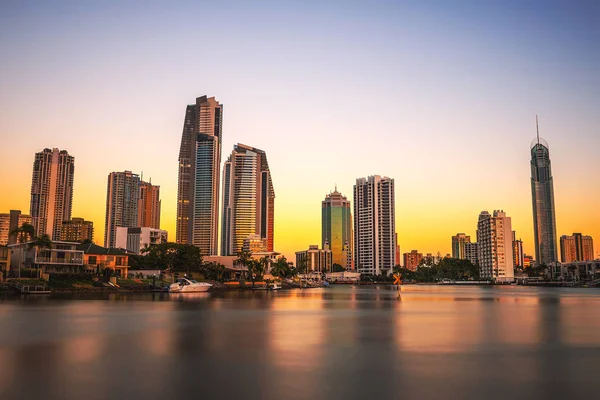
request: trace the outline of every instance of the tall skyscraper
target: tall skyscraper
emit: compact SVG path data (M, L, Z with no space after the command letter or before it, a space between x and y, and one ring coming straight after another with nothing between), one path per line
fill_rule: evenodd
M333 264L338 264L347 269L352 268L352 217L350 205L350 201L338 191L336 186L334 192L327 194L325 198L322 202L322 249L328 247L332 253Z
M587 261L594 260L593 240L591 236L586 236L579 233L574 233L570 236L566 235L560 236L561 262L568 263L580 261Z
M465 253L465 244L470 242L470 237L464 233L458 233L454 236L452 236L452 258L464 259L466 258Z
M60 240L60 233L63 221L70 220L72 207L74 172L74 157L69 155L67 151L55 148L51 149L46 148L41 152L36 153L33 168L31 191L30 213L36 236L48 235L53 240Z
M537 134L537 138L532 142L531 149L531 179L535 248L535 255L537 263L546 265L558 261L556 235L555 207L554 202L553 182L549 152L549 147L546 141L539 137L539 128Z
M138 212L140 177L128 170L123 172L113 172L108 175L105 229L105 234L104 247L112 248L116 246L116 241L117 227L138 227Z
M491 216L487 211L482 211L479 216L477 233L478 253L478 258L480 269L480 276L485 279L494 279L498 281L512 281L514 277L512 235L511 218L506 216L505 212L500 210L495 210Z
M395 240L395 207L394 180L390 178L376 175L365 178L358 178L354 187L354 262L358 273L377 275L390 272L394 266L396 245Z
M513 247L513 264L515 268L518 267L523 268L524 266L524 259L523 244L521 239L516 239L516 233L517 232L513 231L512 241Z
M196 104L187 105L179 156L178 195L176 231L176 243L192 244L200 248L203 255L217 255L218 245L218 231L219 173L221 157L222 115L223 106L216 101L214 97L209 98L203 96L196 99Z
M32 224L32 219L30 215L22 214L20 210L10 210L10 213L0 213L0 246L5 246L8 244L16 244L19 239L18 235L10 235L16 228L20 228L24 224ZM33 238L27 237L26 241L27 240L31 240Z
M478 245L477 241L472 243L465 243L464 249L465 251L465 259L470 260L473 265L477 266L479 265L478 250Z
M148 227L156 229L160 229L160 213L161 209L160 192L160 186L153 185L149 182L145 182L141 181L140 184L138 211L138 227Z
M60 241L82 242L86 240L93 241L93 222L89 221L86 221L82 218L75 218L75 217L68 221L63 221Z
M262 239L266 239L268 252L273 252L274 218L274 203L275 195L266 154L263 150L237 143L228 159L224 164L223 173L223 200L221 242L221 255L235 255L243 248L245 239L257 235Z

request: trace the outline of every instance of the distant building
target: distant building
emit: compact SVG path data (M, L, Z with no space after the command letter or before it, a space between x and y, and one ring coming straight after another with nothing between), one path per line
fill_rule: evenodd
M514 230L513 233L512 241L513 247L513 264L515 268L519 267L520 268L524 268L524 261L523 244L521 239L516 240L516 233Z
M301 268L304 262L306 262L307 272L313 271L314 272L332 272L332 252L328 249L319 249L317 245L310 245L308 250L296 252L296 268Z
M465 259L469 260L473 265L477 266L479 265L478 252L478 245L477 241L472 243L465 243L464 249L465 253Z
M21 210L10 210L10 213L0 213L0 246L5 246L9 244L16 244L19 239L17 235L10 235L10 232L14 231L16 228L20 228L24 224L32 224L32 220L31 216L25 214L21 214ZM32 239L31 237L27 236L25 241L28 241Z
M328 246L332 253L333 260L333 264L337 264L347 269L352 268L352 218L350 201L338 191L336 186L334 192L327 194L325 198L322 202L322 248Z
M141 254L143 249L151 247L163 243L167 243L168 239L168 235L167 231L148 227L117 227L116 234L115 248L125 249L129 252L136 254Z
M0 283L9 276L10 272L11 254L11 249L5 246L0 246Z
M396 250L395 235L395 199L394 180L390 178L376 175L365 178L358 178L354 187L354 261L356 269L359 273L372 275L389 274L395 265L395 254Z
M452 257L459 259L466 259L465 252L465 243L470 243L470 237L464 233L458 233L454 236L452 236Z
M179 155L178 191L177 198L176 242L182 244L190 244L198 247L204 256L218 255L218 237L220 174L223 112L223 106L213 97L202 96L197 98L195 103L187 106L185 116Z
M537 138L531 143L531 182L534 226L535 252L536 259L539 264L550 265L558 260L557 247L557 243L553 181L548 143L540 137L538 132Z
M40 237L46 234L53 240L59 240L63 221L71 219L74 173L74 157L69 155L66 150L52 149L45 148L42 152L36 153L33 167L31 191L30 213L36 236Z
M394 261L395 266L400 266L402 259L400 250L400 246L398 240L398 236L396 232L395 234L395 240L396 244L395 255L395 263Z
M245 239L251 235L257 235L266 240L267 244L266 251L273 251L274 241L274 205L275 195L266 154L263 150L237 143L223 167L223 200L221 242L221 255L236 255L243 247Z
M591 236L586 236L579 233L574 233L570 236L564 235L560 237L561 262L566 263L570 263L578 261L588 261L594 259L594 255L593 240Z
M82 218L73 217L72 219L67 221L63 221L62 225L61 234L61 241L78 242L82 242L86 240L93 241L93 222L89 221L86 221Z
M45 273L79 273L83 272L83 252L76 249L78 243L57 241L52 241L50 248L37 246L32 242L21 243L7 246L11 249L11 268L16 270L24 268L31 269L40 269Z
M403 254L404 268L406 268L412 271L415 271L421 262L423 258L423 255L416 250L413 250L409 253L405 253Z
M583 261L578 261L560 264L560 275L567 280L593 280L600 279L600 260L587 260Z
M160 190L160 186L154 185L148 182L140 181L139 187L138 204L138 226L143 227L148 227L156 229L160 229L160 215L161 209Z
M477 233L478 253L478 258L480 270L480 276L485 279L494 279L497 281L514 281L514 276L513 255L511 218L506 216L505 212L500 210L495 210L491 216L487 211L482 211L479 216Z
M529 255L524 255L523 260L523 267L524 269L532 267L534 263L534 259L533 256Z
M252 254L256 253L267 252L268 250L268 238L261 238L260 235L250 235L244 239L243 246L243 250L251 252Z
M116 231L118 227L138 227L138 214L140 177L128 170L123 172L113 172L108 175L105 228L105 237L104 244L106 248L116 247Z

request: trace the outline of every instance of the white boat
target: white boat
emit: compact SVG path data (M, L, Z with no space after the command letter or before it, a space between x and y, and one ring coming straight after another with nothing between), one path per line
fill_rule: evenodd
M273 283L266 284L268 285L252 288L255 290L278 290L282 288L281 284Z
M184 293L205 292L209 290L212 284L204 282L198 282L192 279L180 278L174 283L169 286L169 293Z

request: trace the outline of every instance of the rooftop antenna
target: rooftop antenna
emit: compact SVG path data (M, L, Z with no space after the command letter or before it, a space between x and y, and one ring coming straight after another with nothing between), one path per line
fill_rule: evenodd
M536 125L537 137L538 147L540 144L539 127L538 120L538 116L536 113Z
M140 181L143 181L143 171L141 171L141 176Z

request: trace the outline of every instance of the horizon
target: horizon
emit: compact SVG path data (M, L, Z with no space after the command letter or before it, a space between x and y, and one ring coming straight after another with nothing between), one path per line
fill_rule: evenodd
M600 166L594 162L600 118L595 112L600 100L600 55L592 50L600 38L600 28L593 22L600 6L570 7L553 2L541 10L528 3L461 4L455 7L439 3L378 4L370 8L355 2L347 8L310 3L253 8L243 3L233 7L195 4L190 8L153 4L140 11L130 3L88 7L40 2L37 6L0 4L0 49L7 59L0 81L0 130L5 150L0 166L4 187L0 202L0 212L19 209L28 215L32 166L35 153L54 146L76 157L72 216L94 222L94 242L103 245L107 178L111 172L130 170L161 186L161 228L169 231L169 241L174 242L177 187L177 158L186 106L202 95L213 97L224 106L221 175L223 163L237 142L266 151L275 190L275 249L295 263L295 253L321 242L321 202L335 187L353 203L352 188L357 178L378 175L394 178L396 194L396 224L401 254L415 249L424 254L451 253L451 236L462 232L474 238L479 212L504 209L527 255L534 255L529 143L536 138L535 115L540 114L539 133L549 144L556 208L557 238L577 232L600 239L600 217L596 212L600 190ZM189 27L196 12L214 15L198 32ZM186 44L203 43L194 53Z

